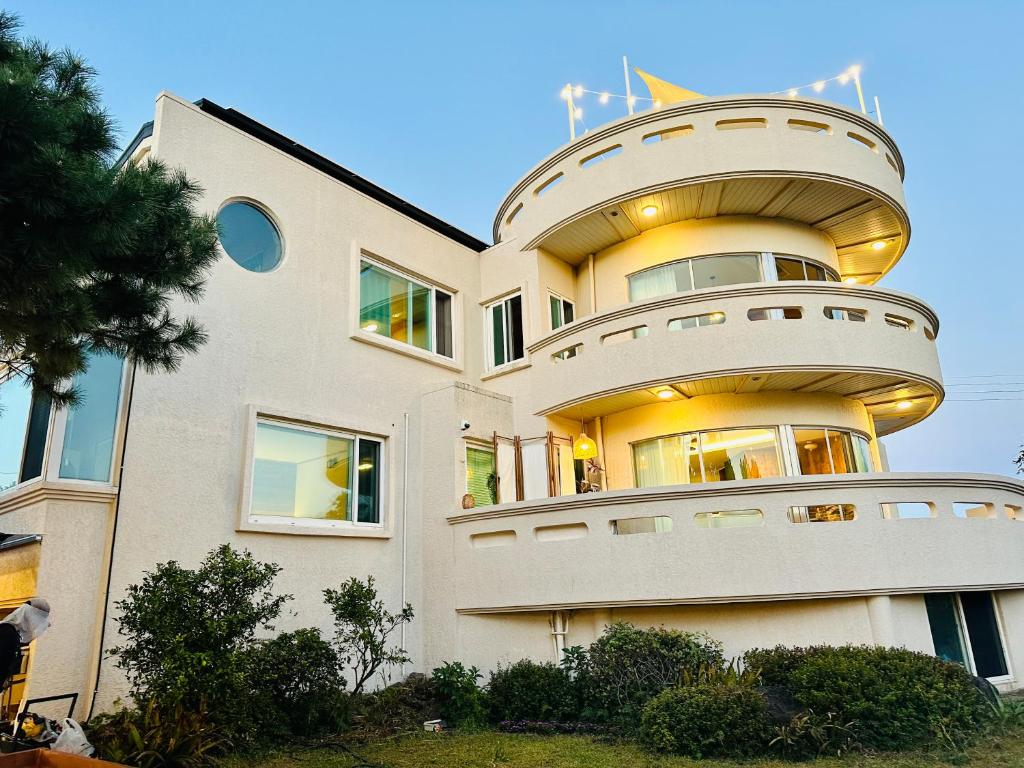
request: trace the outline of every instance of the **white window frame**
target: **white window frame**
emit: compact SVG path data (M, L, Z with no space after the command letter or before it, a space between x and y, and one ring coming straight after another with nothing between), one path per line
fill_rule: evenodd
M125 427L125 411L127 407L127 394L131 384L130 377L131 367L126 360L122 360L122 369L116 411L116 420L112 438L110 473L105 480L91 480L60 477L63 447L69 413L69 408L56 408L51 404L50 421L42 475L49 482L59 482L63 484L73 484L91 487L113 485L118 475L120 452L123 441L123 431Z
M565 306L567 304L572 308L573 322L577 319L576 306L575 302L553 291L548 291L548 318L550 323L550 315L551 299L556 299L559 303L559 326L549 328L552 332L566 325L567 323L564 318Z
M469 454L469 449L490 453L496 476L497 476L497 456L494 444L490 442L486 442L470 439L464 440L464 453L465 471L463 472L464 478L465 494L469 494L470 490L468 480ZM494 505L498 503L495 497ZM497 488L495 495L497 497Z
M387 436L372 432L328 426L298 417L284 416L277 412L250 407L249 430L245 460L244 483L237 530L242 531L315 535L330 535L390 538L390 516L388 476L389 444ZM351 484L354 499L351 513L354 519L358 514L358 478L354 475L358 470L359 438L376 441L380 446L378 489L378 521L371 523L354 520L330 520L276 516L258 516L251 513L253 484L255 479L255 445L259 423L266 423L300 431L353 440L353 477Z
M875 458L871 450L872 438L866 433L858 429L824 426L825 425L788 424L780 426L780 432L788 450L783 451L787 464L787 475L801 477L812 477L816 475L803 475L800 468L799 453L800 446L796 445L795 430L822 430L825 434L825 444L828 452L831 471L829 475L836 475L834 462L828 437L828 432L845 432L850 434L852 439L859 436L867 441L870 467L864 472L843 473L847 474L866 474L877 472Z
M766 251L762 253L762 268L766 280L772 282L792 282L779 280L775 258L781 258L801 262L804 274L804 280L810 280L807 276L807 265L811 264L821 268L826 272L826 282L839 282L840 278L837 270L818 260L793 254ZM827 279L830 274L834 278L831 280Z
M693 485L707 483L704 459L704 435L711 432L739 431L750 430L769 430L774 433L777 452L777 456L780 460L780 468L783 472L778 477L785 477L788 470L786 454L782 444L784 436L778 425L754 425L750 426L727 427L703 429L660 435L630 442L630 463L633 475L633 484L636 489L637 470L635 459L634 446L641 443L673 437L684 437L691 436L697 438L697 453L701 474L701 480Z
M424 277L412 274L372 256L364 251L360 251L357 265L355 287L356 296L355 309L355 325L361 338L367 338L386 346L393 346L402 351L426 357L449 366L457 364L460 352L458 340L459 318L457 308L457 291L437 283ZM430 290L431 321L428 328L429 336L429 349L423 349L407 341L402 341L380 333L364 330L360 320L362 307L361 286L361 275L363 263L424 288ZM436 325L436 296L439 292L449 297L451 305L452 332L451 345L451 357L437 352Z
M1015 677L1010 657L1008 653L1002 616L997 594L995 591L980 590L983 592L987 591L990 596L1003 658L1007 671L1006 675L984 678L995 685L1013 681ZM973 675L977 676L977 671L973 654L973 649L959 592L952 592L956 609L956 619L958 623L958 630L963 641L968 669Z
M698 260L714 258L743 256L756 258L758 265L759 279L756 284L764 283L770 280L765 268L767 252L747 251L727 251L718 253L700 254L681 258L643 268L626 275L627 285L627 298L630 294L630 279L636 276L657 269L680 264L685 262L689 273L691 286L695 286L695 280L693 268L693 263ZM690 291L710 290L710 288L700 288L692 287ZM735 284L731 283L727 285L744 285L741 283ZM772 261L772 268L774 271L774 262ZM631 298L629 303L635 303Z
M527 346L526 329L527 325L525 293L521 288L483 305L485 329L485 367L488 372L500 371L523 364L527 359ZM510 359L499 365L494 364L493 309L498 306L503 306L503 330L506 354L509 351L511 335L509 321L510 315L506 305L517 296L520 297L521 315L523 342L523 356L518 358Z

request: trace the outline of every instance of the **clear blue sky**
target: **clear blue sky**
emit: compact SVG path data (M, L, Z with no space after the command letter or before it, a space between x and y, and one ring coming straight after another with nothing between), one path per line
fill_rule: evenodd
M82 52L99 71L106 104L127 141L152 114L154 97L161 89L234 107L489 242L491 218L503 195L526 170L568 137L559 87L570 80L596 89L622 89L621 59L709 95L773 91L835 75L852 63L861 63L867 95L879 95L886 124L907 160L906 191L913 228L910 249L882 285L913 293L933 305L942 321L938 344L948 385L999 380L967 376L1008 374L1004 382L1024 382L1021 323L1024 246L1012 237L1022 216L1017 177L1024 171L1021 31L1024 27L1024 2L968 2L640 3L604 2L242 2L178 0L170 2L0 0L4 7L20 14L27 33ZM947 404L924 423L886 439L892 468L1012 473L1011 459L1024 437L1024 399ZM950 386L948 399L963 399L974 387ZM592 100L585 115L592 126L599 109ZM1020 391L984 397L1023 398ZM825 92L849 100L851 90ZM1022 383L987 388L1024 390Z

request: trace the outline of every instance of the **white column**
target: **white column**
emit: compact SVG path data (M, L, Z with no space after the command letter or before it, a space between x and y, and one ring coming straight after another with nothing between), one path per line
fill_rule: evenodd
M868 597L866 602L873 643L879 646L896 647L896 635L891 600L888 594Z

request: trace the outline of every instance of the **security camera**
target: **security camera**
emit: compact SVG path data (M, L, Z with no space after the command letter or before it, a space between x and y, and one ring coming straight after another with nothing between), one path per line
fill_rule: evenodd
M469 421L467 420L462 420L460 423L460 428L463 432L464 431L468 430L471 426Z

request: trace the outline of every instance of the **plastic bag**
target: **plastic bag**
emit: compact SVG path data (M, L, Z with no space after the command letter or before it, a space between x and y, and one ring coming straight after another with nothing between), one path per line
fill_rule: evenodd
M62 728L60 734L51 746L51 750L69 754L89 757L93 755L94 749L86 737L82 728L74 719L66 718L61 721Z

